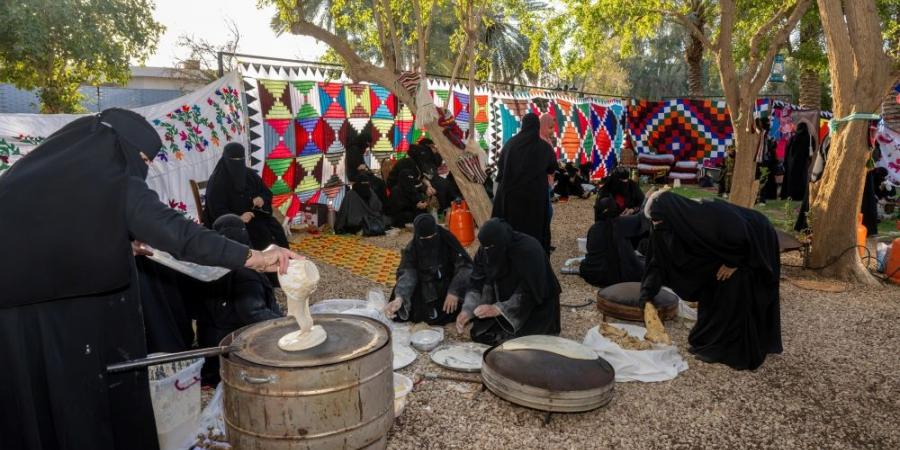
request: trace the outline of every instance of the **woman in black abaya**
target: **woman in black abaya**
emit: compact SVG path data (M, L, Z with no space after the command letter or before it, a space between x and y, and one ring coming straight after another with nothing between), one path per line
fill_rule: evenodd
M688 337L689 351L705 362L722 363L739 370L755 369L761 365L769 353L782 353L779 300L780 260L777 234L768 219L759 212L720 201L696 201L668 192L662 192L651 197L645 209L654 226L641 293L641 299L653 299L663 285L670 287L682 298L698 302L698 320Z
M781 195L781 199L785 199L790 198L795 201L802 201L806 195L808 187L809 177L809 169L810 159L814 151L815 145L815 139L811 136L806 122L801 122L797 127L795 135L791 138L787 148L785 166L785 175L783 181Z
M106 365L146 356L146 344L131 240L138 239L190 262L232 268L247 267L285 271L290 252L279 248L260 253L226 239L198 225L162 203L145 182L149 162L162 146L158 133L141 115L126 110L114 109L75 120L53 134L0 177L0 245L6 257L0 258L0 352L8 362L0 373L0 449L158 449L146 370L107 374Z
M579 274L585 281L594 286L603 287L623 282L632 282L641 281L643 274L643 261L639 260L629 239L632 237L628 231L637 227L628 226L628 222L634 219L640 219L638 215L619 217L620 212L613 199L609 197L603 197L595 204L595 222L588 231L587 238L587 253L579 268Z
M627 169L623 168L617 168L608 176L604 179L602 187L598 190L595 211L598 207L597 204L604 198L611 197L615 202L618 209L622 215L631 215L639 211L644 201L645 195L637 183L629 179L629 173Z
M434 190L428 184L420 167L420 161L424 161L426 149L417 144L412 144L407 153L407 157L399 160L392 169L388 177L387 183L390 188L390 195L388 201L388 212L391 217L393 226L402 227L411 222L420 214L427 210L429 197L434 194Z
M557 169L556 157L550 145L539 136L540 121L537 115L529 113L523 117L521 131L510 139L503 147L498 168L497 180L499 184L494 200L492 217L504 219L514 230L534 237L549 254L551 244L550 233L550 203L548 199L549 186L547 177L554 174Z
M495 218L486 222L479 231L478 238L481 245L476 255L469 286L462 309L457 318L457 329L461 334L469 321L473 322L470 334L473 341L495 346L514 337L541 334L558 335L561 330L559 297L561 288L543 248L533 237L516 231L502 219Z
M366 126L358 135L351 137L345 157L346 177L351 189L357 193L364 201L369 202L369 197L373 193L377 196L381 205L387 205L387 194L385 181L375 175L365 161L365 154L372 145L373 138L370 126Z
M421 214L414 219L414 234L412 239L403 250L400 264L397 270L397 283L394 289L392 301L388 304L387 313L396 321L426 322L431 325L443 325L454 321L458 315L460 299L464 297L472 270L472 259L454 236L447 230L437 225L433 216L429 214Z
M274 243L282 247L289 247L283 227L272 215L272 193L263 183L260 177L246 166L243 145L236 143L229 143L225 147L221 158L214 169L208 181L206 192L206 216L210 225L220 217L229 214L239 215L246 224L253 248L263 249Z

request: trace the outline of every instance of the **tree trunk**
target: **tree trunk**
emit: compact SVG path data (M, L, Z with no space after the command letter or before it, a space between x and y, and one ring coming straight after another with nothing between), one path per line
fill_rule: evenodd
M688 32L688 40L685 53L685 57L687 65L687 74L689 95L693 97L704 96L703 60L704 48L702 41L696 37L693 33ZM695 0L692 5L692 14L691 21L701 33L705 33L705 20L701 2Z
M736 156L730 194L729 199L731 203L751 209L755 203L756 198L753 187L756 177L756 153L758 141L761 135L751 133L745 128L739 125L739 121L733 120L734 126L734 143L736 150Z
M821 110L821 83L817 73L809 62L801 62L801 68L799 78L799 102L800 106L806 109ZM816 54L821 55L818 44L819 36L819 18L810 14L805 15L801 20L800 29L800 36L801 48L807 48L811 51L815 51Z
M854 120L843 125L832 134L829 154L822 180L810 209L813 231L810 264L812 268L828 276L875 285L877 281L863 266L855 249L856 243L855 228L861 203L866 163L870 156L868 145L868 121ZM852 4L834 0L818 0L820 19L828 47L829 68L831 75L835 118L842 118L854 113L869 113L876 112L880 102L891 81L891 61L884 52L880 21L874 0L855 0Z
M805 109L812 109L817 110L821 109L821 84L817 72L808 67L804 67L800 72L799 81L799 93L800 91L799 102L800 106Z
M703 47L701 42L695 38L691 37L689 45L686 51L687 73L689 95L693 97L699 97L704 95L703 70Z
M866 162L869 156L868 147L868 123L863 121L852 121L833 137L827 163L827 167L812 200L809 215L809 221L813 230L809 264L812 269L819 270L823 275L858 282L869 282L873 279L861 263L856 247L856 231L855 226L860 208Z

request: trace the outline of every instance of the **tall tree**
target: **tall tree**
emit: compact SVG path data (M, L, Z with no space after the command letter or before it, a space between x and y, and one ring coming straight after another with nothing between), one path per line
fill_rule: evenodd
M897 36L883 36L882 32L896 30L896 24L883 26L878 7L875 0L856 0L849 2L838 0L817 0L822 27L825 36L834 102L835 119L847 118L853 114L877 113L885 93L900 76L900 60L894 48L886 46ZM820 186L813 195L810 212L813 226L810 266L820 269L824 274L854 281L873 282L871 275L865 270L855 249L856 242L854 226L860 206L867 160L871 157L868 148L868 120L849 120L838 127L832 134L828 158ZM900 3L889 0L895 10Z
M38 89L41 102L41 111L45 113L75 112L79 110L81 97L78 89L81 84L126 83L130 76L130 61L144 62L155 50L158 38L165 28L152 18L153 2L145 0L22 0L18 1L4 1L0 13L0 81L8 82L22 89Z
M307 2L299 0L261 0L261 4L274 4L278 11L277 25L295 34L310 36L326 44L343 60L348 76L354 80L376 83L390 90L401 102L418 112L418 104L414 94L401 84L400 76L407 71L424 73L429 64L431 31L441 5L448 1L455 8L466 8L465 1L473 1L473 11L485 11L489 0L411 0L407 2L398 0L331 0L329 8L332 19L331 27L316 19L321 10L309 10ZM490 217L490 202L484 189L480 184L470 182L455 164L449 164L462 193L467 200L476 222L480 224ZM460 152L443 134L435 119L424 125L437 146L438 150L446 161L455 161ZM517 13L520 29L533 36L538 22L526 14L521 0L490 2L491 9L506 8ZM376 48L381 65L361 55L366 48ZM530 59L537 59L537 49L531 48ZM537 62L529 61L529 67L539 66Z
M821 27L816 8L810 8L800 21L799 39L796 51L791 53L791 57L798 61L799 71L799 96L798 103L802 108L819 110L822 106L822 87L821 72L827 68L827 60L824 53L824 45Z
M812 0L789 0L785 2L762 2L751 0L720 0L716 9L711 1L711 16L717 33L707 33L697 27L691 17L690 2L686 0L635 0L627 2L616 0L564 0L567 6L566 19L577 23L576 32L565 36L555 35L555 39L569 39L581 47L591 45L591 35L598 29L613 29L625 36L653 34L665 20L683 27L713 55L734 128L734 139L737 153L732 186L731 201L742 206L751 206L755 198L755 155L759 137L754 128L753 120L756 98L769 77L775 55L785 43ZM566 48L559 45L550 48Z
M704 96L703 58L704 54L704 49L702 41L693 33L687 33L687 43L685 51L685 59L687 64L688 90L690 96ZM689 12L687 16L688 21L702 34L707 34L707 24L714 18L713 14L714 8L711 0L690 0L689 7Z

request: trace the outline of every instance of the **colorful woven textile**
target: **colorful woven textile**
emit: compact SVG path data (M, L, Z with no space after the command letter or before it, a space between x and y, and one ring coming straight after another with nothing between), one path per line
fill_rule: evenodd
M877 167L883 167L888 170L888 177L887 182L896 187L900 187L900 133L889 128L882 123L878 129L877 140L881 150L882 159L877 162Z
M401 157L424 133L415 126L413 111L403 105L383 86L353 83L343 72L311 66L284 66L243 63L241 67L244 77L250 124L252 162L272 188L278 191L276 202L283 213L290 217L305 203L327 201L320 193L325 180L336 176L344 181L343 155L350 135L365 131L373 135L373 151L366 155L367 163L376 171L384 159ZM455 127L448 127L444 133L463 151L468 135L473 134L480 147L494 160L505 142L518 132L522 116L528 112L542 113L548 112L556 118L558 125L555 137L557 155L579 163L591 162L594 177L601 177L614 167L624 141L625 105L537 90L514 93L479 88L470 93L465 85L451 86L443 80L426 80L436 107L448 112ZM415 77L410 75L404 84L412 88ZM320 165L310 159L318 154L324 158ZM474 119L474 128L470 130L469 118Z
M640 101L630 104L628 112L628 129L638 153L649 153L672 154L679 160L701 160L708 159L719 160L724 157L727 146L732 143L733 130L729 114L724 101L715 102L706 100L677 99L666 101Z
M230 142L239 142L246 145L248 140L242 103L240 78L237 73L232 73L189 94L163 103L132 109L147 119L157 130L163 142L163 146L150 167L147 183L159 196L164 203L192 218L199 217L189 181L193 179L199 181L207 180L221 156L222 148ZM0 174L35 147L47 136L82 115L0 114Z
M296 244L291 244L292 249L317 261L335 266L388 287L392 287L396 282L396 270L399 265L400 259L400 253L363 242L358 236L334 235L309 236Z

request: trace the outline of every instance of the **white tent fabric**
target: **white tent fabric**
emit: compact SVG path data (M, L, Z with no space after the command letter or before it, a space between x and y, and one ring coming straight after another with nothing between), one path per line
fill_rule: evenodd
M156 127L163 142L163 147L151 166L147 181L149 186L159 194L161 201L193 218L199 218L188 180L207 180L227 143L238 142L247 146L246 115L242 102L241 79L235 71L194 92L170 101L133 109ZM70 114L0 114L0 175L39 144L45 138L69 122L81 116Z

